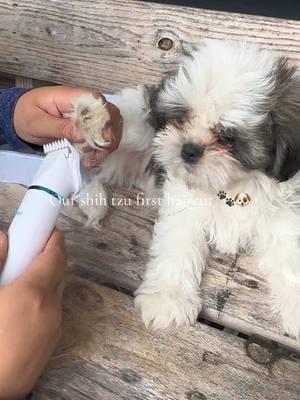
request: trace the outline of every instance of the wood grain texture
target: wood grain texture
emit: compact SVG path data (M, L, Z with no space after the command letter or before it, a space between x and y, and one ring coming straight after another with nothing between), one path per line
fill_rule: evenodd
M296 63L300 64L300 22L296 21L245 15L157 4L142 1L100 0L54 0L50 1L34 0L0 0L0 70L11 74L60 83L95 87L107 93L112 93L124 87L140 83L155 83L160 79L161 73L173 68L183 47L197 43L203 38L225 38L244 39L284 53L290 56ZM159 41L165 38L171 39L174 45L170 47L167 41Z
M135 193L115 193L116 199L123 199L123 205L114 208L99 231L83 229L85 219L77 207L66 205L57 225L66 233L69 257L70 271L93 282L106 285L131 294L138 286L142 278L147 260L147 253L151 236L156 213L153 209L136 205ZM300 350L300 343L284 335L279 318L271 312L269 301L269 292L265 280L256 268L255 260L244 255L235 258L213 253L209 261L201 286L203 300L204 304L201 316L242 332L252 335L275 341L289 347ZM24 189L16 185L6 185L0 184L0 229L7 228L14 214Z
M64 336L55 356L37 386L34 396L35 400L79 400L83 399L104 400L252 400L274 400L281 399L298 400L300 395L300 358L291 352L272 345L267 347L235 337L199 323L195 326L169 330L167 334L163 332L151 332L144 327L134 309L132 298L109 288L92 284L86 280L70 277L65 293L64 304Z

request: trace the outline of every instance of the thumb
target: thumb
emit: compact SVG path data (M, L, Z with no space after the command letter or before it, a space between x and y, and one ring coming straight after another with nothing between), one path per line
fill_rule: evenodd
M6 260L7 255L7 251L8 247L7 237L4 233L0 231L0 272L3 268Z
M36 117L35 122L35 126L41 127L42 131L40 132L36 132L37 136L43 137L47 136L48 138L55 139L61 139L65 138L72 142L84 142L83 138L80 134L71 120L60 117L55 117L41 110L40 115Z

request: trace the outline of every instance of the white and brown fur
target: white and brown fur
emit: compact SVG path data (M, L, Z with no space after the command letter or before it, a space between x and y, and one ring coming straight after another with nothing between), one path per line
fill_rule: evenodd
M84 187L90 196L101 193L106 196L106 185L137 187L149 193L157 186L161 186L162 198L177 200L163 202L155 227L147 269L143 282L136 292L135 302L145 323L155 328L166 328L172 324L178 325L194 323L201 308L199 287L211 245L223 253L236 254L242 247L255 256L270 285L273 309L281 314L283 326L287 333L299 339L300 325L300 177L297 173L300 167L300 74L285 58L243 42L219 41L205 41L189 55L184 58L176 73L166 77L158 87L140 87L122 90L118 103L124 122L123 137L119 148L104 161L98 174ZM229 207L216 196L220 190L233 194L246 192L252 197L248 207ZM107 209L99 206L82 208L91 223L105 217ZM91 97L82 99L85 112L98 102L97 110L101 111L102 102ZM72 118L78 122L82 117L78 99ZM83 135L89 130L81 127Z

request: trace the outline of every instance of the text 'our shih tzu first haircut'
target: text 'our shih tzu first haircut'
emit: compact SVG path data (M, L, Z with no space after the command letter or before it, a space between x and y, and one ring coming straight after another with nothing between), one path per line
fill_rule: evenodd
M117 102L124 120L123 136L119 149L106 158L97 174L87 182L83 193L108 195L105 186L110 185L141 188L148 196L168 197L179 201L162 203L154 230L147 269L142 283L136 292L135 302L147 326L157 328L194 323L202 306L199 288L211 245L224 254L236 254L242 247L256 257L259 266L269 281L272 309L281 315L284 330L290 335L299 339L300 321L300 174L296 174L300 166L300 77L298 69L284 57L243 42L210 40L201 42L190 54L186 54L176 71L164 77L160 85L151 87L142 86L121 91ZM76 102L71 116L90 145L108 117L101 100L85 95ZM91 224L106 216L107 206L89 207L81 205ZM200 206L193 205L203 198L211 200ZM225 193L228 197L220 201L219 193Z

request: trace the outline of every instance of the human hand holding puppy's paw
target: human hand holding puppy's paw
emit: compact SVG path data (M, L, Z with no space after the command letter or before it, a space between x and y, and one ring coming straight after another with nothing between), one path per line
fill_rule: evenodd
M72 111L69 116L80 133L84 140L84 143L77 146L85 155L83 163L87 167L94 167L110 153L117 149L121 139L122 129L122 119L119 110L115 105L108 103L104 97L98 93L84 93L72 102Z
M91 96L95 101L99 100L102 104L106 103L105 109L106 113L106 123L99 126L98 132L93 132L100 138L104 138L109 143L104 149L100 148L96 149L86 148L89 153L87 158L83 163L85 167L93 167L98 165L108 154L117 149L121 139L122 131L122 119L118 109L113 104L107 103L103 95L98 92L86 89L60 86L53 86L34 89L27 92L21 96L16 104L14 115L14 125L17 135L26 142L38 145L42 145L51 141L65 138L74 143L85 143L85 139L72 120L64 118L65 115L72 115L74 101L82 96Z

